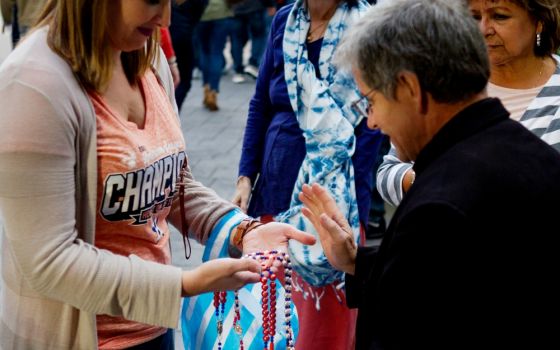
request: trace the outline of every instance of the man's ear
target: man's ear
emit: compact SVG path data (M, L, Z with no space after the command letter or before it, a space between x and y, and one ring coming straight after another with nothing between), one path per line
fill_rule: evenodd
M424 115L427 109L427 96L422 88L417 75L415 73L408 71L403 71L398 74L397 83L397 92L396 97L400 100L401 98L407 100L414 105L418 112Z

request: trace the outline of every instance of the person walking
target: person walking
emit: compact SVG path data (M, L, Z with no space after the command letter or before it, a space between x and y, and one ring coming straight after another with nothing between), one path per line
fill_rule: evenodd
M266 40L268 32L266 21L267 12L274 7L274 1L270 0L245 0L232 6L234 16L232 22L232 28L230 37L231 41L231 53L233 61L234 74L231 80L235 83L241 83L245 82L245 73L255 79L257 78L261 59L266 45ZM245 46L250 39L251 43L251 52L247 66L244 64L243 51Z
M491 70L484 38L466 6L459 1L437 0L394 0L381 2L353 27L339 48L336 61L344 67L351 66L364 100L369 103L368 126L379 128L390 137L403 159L414 161L416 179L398 207L379 249L371 247L358 247L354 244L350 225L325 188L317 184L305 185L299 197L305 205L303 211L317 229L328 260L334 267L346 273L346 293L348 305L358 309L357 340L356 349L545 349L557 342L557 331L548 321L557 314L557 293L552 276L558 275L556 218L560 205L560 153L510 117L499 99L489 98L486 89Z
M225 66L225 60L223 54L228 34L231 30L233 13L225 0L210 0L197 27L197 31L200 42L200 59L199 63L201 68L204 93L203 104L209 111L215 111L219 110L218 101L219 87L223 69Z
M28 30L35 24L36 19L46 2L46 0L0 0L0 7L3 19L4 26L11 25L11 31L12 45L14 48L22 37L27 34Z
M180 82L175 91L175 97L180 111L184 101L190 90L192 85L192 77L194 68L199 66L199 50L200 44L197 44L198 38L196 34L196 27L208 3L208 0L187 0L189 1L175 2L172 3L171 21L169 28L170 33L177 59L176 61L180 76Z

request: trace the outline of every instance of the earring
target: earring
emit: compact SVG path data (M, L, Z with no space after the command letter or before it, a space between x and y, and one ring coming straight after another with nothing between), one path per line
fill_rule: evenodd
M537 47L540 47L541 45L541 33L537 33L536 36L536 43Z

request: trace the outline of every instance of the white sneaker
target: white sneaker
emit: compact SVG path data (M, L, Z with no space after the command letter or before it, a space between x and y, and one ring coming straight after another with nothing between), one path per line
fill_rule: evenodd
M192 79L195 80L200 80L202 76L202 73L200 69L196 67L193 70L192 75Z
M246 79L244 75L243 74L235 73L232 78L232 82L236 84L240 84L246 82Z
M248 65L244 67L244 72L249 75L255 79L257 79L258 75L258 68L252 65Z

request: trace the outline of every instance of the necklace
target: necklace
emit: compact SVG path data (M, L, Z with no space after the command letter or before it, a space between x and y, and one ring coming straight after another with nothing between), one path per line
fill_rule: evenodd
M312 29L311 28L312 19L310 22L310 26L306 38L307 41L310 42L314 39L318 39L322 35L319 35L315 38L313 34L317 32L317 33L321 33L324 31L319 31L319 29L325 28L336 11L338 7L338 2L337 2L328 10L326 18L323 23L319 25Z
M312 41L313 37L313 33L317 32L320 29L324 27L328 24L328 21L323 22L325 23L318 25L320 26L315 27L314 29L309 31L306 38L308 42Z
M541 62L538 78L538 83L537 81L536 87L541 86L542 82L542 80L543 72L546 67L546 59L543 58Z
M217 328L218 340L218 350L222 350L222 338L223 326L225 315L225 306L226 302L227 292L223 291L218 292L214 292L214 300L215 314L217 322L216 324Z
M291 291L292 293L292 268L290 259L287 253L272 250L272 251L257 252L245 255L241 258L250 258L259 261L264 268L261 274L261 293L262 299L261 303L262 309L263 349L268 350L274 350L274 337L276 333L276 317L277 311L276 304L277 298L276 285L277 275L271 271L270 267L275 260L279 262L284 267L285 279L285 292L284 309L286 350L295 350L292 326L291 324L292 304ZM217 321L218 339L218 350L222 350L222 343L221 339L223 326L225 302L226 302L225 292L214 292L214 299L215 313ZM234 293L234 307L233 328L239 339L239 349L244 350L243 335L243 330L241 326L241 316L238 289Z

